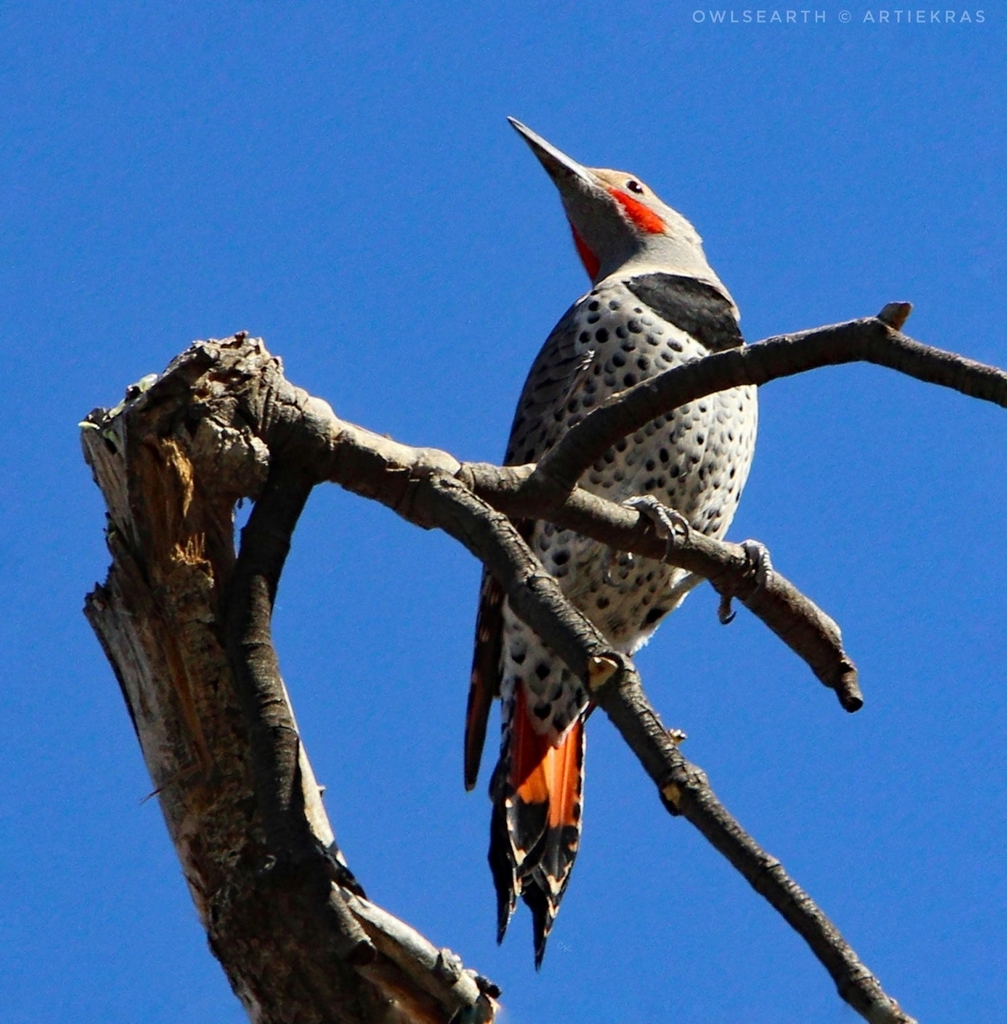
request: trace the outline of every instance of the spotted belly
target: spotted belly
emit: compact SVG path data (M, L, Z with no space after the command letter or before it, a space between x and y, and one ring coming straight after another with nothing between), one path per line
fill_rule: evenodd
M682 514L697 532L722 538L734 516L751 463L756 429L756 389L742 386L712 395L656 419L608 450L583 474L581 487L617 503L639 495L650 495ZM566 349L538 371L549 384L560 377L555 365L568 367L560 402L554 399L551 416L522 416L521 405L508 455L509 461L532 461L607 397L671 367L703 356L709 351L692 336L647 308L619 281L598 287L575 308ZM644 644L662 619L679 605L697 580L683 570L611 549L576 533L538 521L529 542L547 570L558 579L565 595L606 637L615 649L631 654ZM581 682L505 605L500 689L506 718L516 687L523 684L534 728L558 743L588 702ZM534 410L535 367L521 401L528 410Z

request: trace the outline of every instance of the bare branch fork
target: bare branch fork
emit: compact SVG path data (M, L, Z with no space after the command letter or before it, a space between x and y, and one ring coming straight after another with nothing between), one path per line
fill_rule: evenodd
M92 412L83 431L85 453L108 504L112 565L107 583L89 594L85 611L117 673L177 851L215 953L254 1020L479 1022L493 1018L495 986L367 900L340 855L294 721L269 632L272 604L294 526L313 485L326 479L387 505L418 526L444 529L480 558L503 584L515 609L587 684L656 784L667 809L693 823L805 939L830 973L842 997L869 1022L910 1023L822 912L716 800L703 772L685 760L644 694L634 667L570 604L510 523L508 516L545 518L622 550L665 560L707 578L726 600L735 595L796 651L851 712L862 705L855 672L834 622L776 572L760 577L746 548L688 532L667 535L651 517L577 489L580 474L611 445L673 408L736 384L760 383L823 365L864 359L1007 406L1007 373L916 343L898 332L910 307L893 303L877 317L772 339L676 368L609 401L583 420L536 468L461 463L444 451L411 448L338 419L327 404L290 385L260 341L243 336L191 346L147 391L132 390L122 407ZM243 496L257 498L235 561L232 507Z

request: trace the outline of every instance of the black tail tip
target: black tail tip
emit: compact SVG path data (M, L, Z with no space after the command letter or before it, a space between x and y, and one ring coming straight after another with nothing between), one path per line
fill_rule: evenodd
M497 927L496 940L498 945L502 944L515 908L516 901L512 889L505 884L500 884L500 879L496 878L497 884Z
M548 898L537 886L531 885L522 892L522 898L531 911L532 915L534 950L534 960L536 970L540 970L544 957L549 934L555 914L550 906Z
M516 901L512 889L497 887L497 931L496 940L498 945L502 944L515 908Z

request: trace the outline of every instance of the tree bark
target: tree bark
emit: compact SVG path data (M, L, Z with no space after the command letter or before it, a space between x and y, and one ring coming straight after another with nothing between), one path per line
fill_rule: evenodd
M263 426L281 378L269 354L241 340L223 376L209 349L191 351L173 364L157 384L141 393L136 387L119 409L92 413L82 434L85 454L108 505L107 541L113 560L106 582L87 596L85 611L115 671L183 871L212 949L251 1020L265 1024L411 1022L434 1024L492 1021L494 986L367 900L340 855L281 680L274 674L273 723L292 762L284 781L302 842L301 857L279 858L261 812L263 780L252 755L249 720L226 650L227 592L235 576L233 518L236 501L262 494L269 474L270 450L248 423L248 411L257 408ZM267 623L259 654L272 655Z

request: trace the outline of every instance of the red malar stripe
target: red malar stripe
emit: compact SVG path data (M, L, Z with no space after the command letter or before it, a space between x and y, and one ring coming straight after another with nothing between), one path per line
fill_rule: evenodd
M609 193L620 204L631 221L640 229L648 233L664 233L666 226L662 218L643 204L617 189L609 188Z
M571 223L571 229L577 252L592 282L600 269L600 262L584 241L575 228Z

